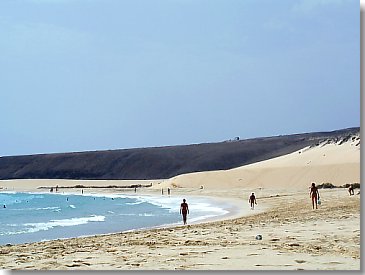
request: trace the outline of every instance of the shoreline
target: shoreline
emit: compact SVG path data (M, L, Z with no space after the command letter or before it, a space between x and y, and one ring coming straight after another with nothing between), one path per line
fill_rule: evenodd
M349 196L346 189L320 189L322 203L318 210L312 210L307 189L296 190L274 189L250 189L258 196L258 206L267 206L250 212L249 216L240 216L239 209L249 209L246 197L249 193L248 189L236 188L216 190L185 189L172 189L172 196L206 196L225 201L230 200L234 201L232 212L238 214L223 219L170 227L152 228L100 235L8 246L0 246L0 264L4 269L19 270L360 270L360 195ZM143 192L145 194L159 195L161 190L157 189ZM254 238L259 234L263 237L261 241ZM104 194L115 192L100 192ZM4 183L0 181L0 186Z
M204 203L208 203L209 208L213 206L223 211L228 212L220 215L206 213L208 217L202 216L196 216L191 222L188 215L188 225L192 225L208 223L243 217L260 213L265 210L257 210L254 212L243 207L242 201L236 198L227 198L223 199L217 196L213 196L193 194L189 194L186 198L191 198L194 202L190 204L190 211L194 211L191 206L193 206L196 201L202 200ZM43 194L67 196L68 195L98 197L123 197L139 199L143 201L172 209L168 206L163 204L159 205L154 202L158 199L159 195L156 190L147 190L150 192L144 192L140 189L138 194L134 193L121 192L120 190L115 190L107 188L103 189L93 188L92 192L86 192L80 194L82 188L70 188L64 189L60 188L58 192L49 192L44 189L24 189L18 188L15 190L8 190L0 189L0 193L12 193ZM145 231L157 229L163 229L184 226L181 221L174 223L170 223L146 227L123 230L113 232L81 235L76 237L62 237L49 239L45 239L41 241L34 241L18 243L10 243L13 245L18 245L35 243L53 241L58 239L63 240L96 236L103 236L113 234L117 234L130 232ZM171 198L170 196L166 195L160 196L164 198ZM172 198L181 197L185 196L174 195ZM1 244L0 247L8 245L10 244Z

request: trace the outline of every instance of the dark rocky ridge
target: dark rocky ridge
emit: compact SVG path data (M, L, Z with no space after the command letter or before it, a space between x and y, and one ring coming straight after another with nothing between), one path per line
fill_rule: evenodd
M166 179L180 174L192 172L229 169L290 153L308 146L315 146L327 140L334 141L348 139L352 136L360 133L360 127L326 132L321 132L289 135L248 139L244 140L175 146L143 148L103 151L81 152L0 157L0 179Z

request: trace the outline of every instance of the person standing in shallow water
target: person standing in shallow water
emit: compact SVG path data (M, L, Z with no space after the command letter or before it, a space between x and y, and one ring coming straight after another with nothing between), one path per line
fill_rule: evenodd
M310 189L310 197L312 200L312 207L314 210L314 204L316 207L316 209L318 209L317 202L319 198L319 192L317 187L316 187L314 182L313 182Z
M183 199L183 203L181 203L180 211L180 215L181 213L183 217L183 220L184 226L187 222L187 214L189 214L188 204L187 204L185 199Z
M249 201L251 209L255 209L254 208L255 203L257 205L256 197L255 196L253 192L249 198Z

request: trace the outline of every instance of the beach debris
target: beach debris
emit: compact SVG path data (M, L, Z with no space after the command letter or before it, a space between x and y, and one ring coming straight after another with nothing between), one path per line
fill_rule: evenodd
M256 240L262 240L262 235L258 234L257 236L256 234L256 238L255 236Z

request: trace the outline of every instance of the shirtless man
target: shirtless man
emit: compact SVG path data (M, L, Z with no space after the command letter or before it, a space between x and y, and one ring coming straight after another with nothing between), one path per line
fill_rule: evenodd
M314 204L316 205L316 209L318 209L317 204L317 202L319 198L319 194L318 189L315 185L315 183L313 182L310 189L310 197L312 200L312 207L314 210Z
M249 202L252 210L253 208L254 210L254 204L256 204L257 206L256 198L254 194L253 192L249 198Z
M184 225L188 222L186 222L187 220L187 214L189 214L188 204L187 204L185 199L183 199L183 203L181 203L180 212L181 215L182 213Z

